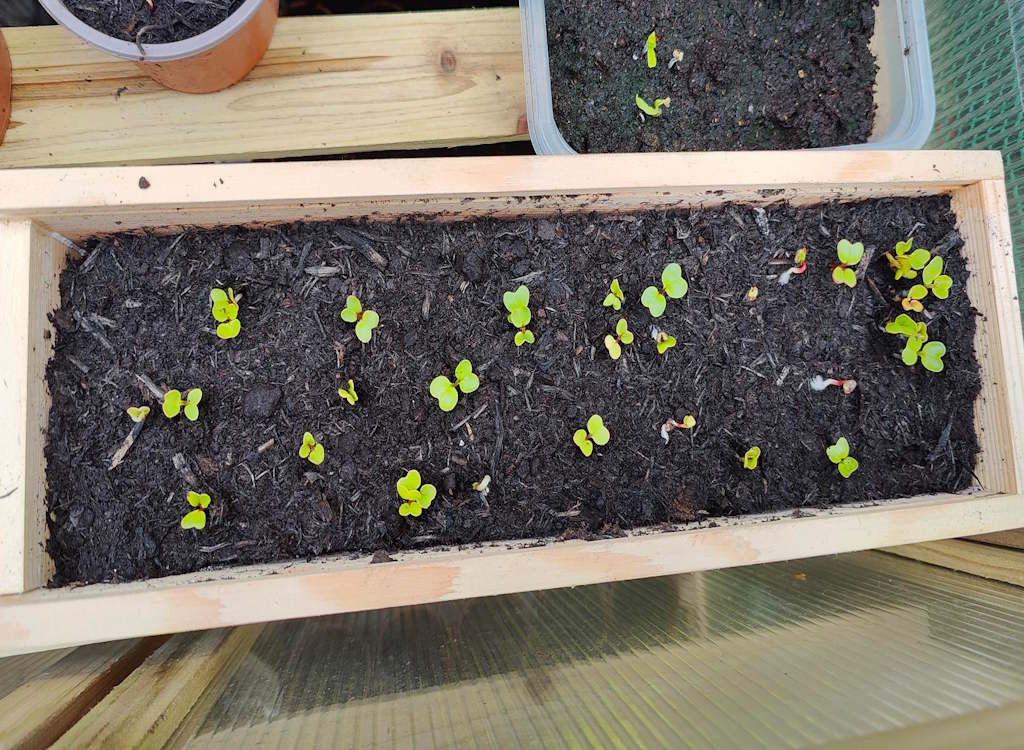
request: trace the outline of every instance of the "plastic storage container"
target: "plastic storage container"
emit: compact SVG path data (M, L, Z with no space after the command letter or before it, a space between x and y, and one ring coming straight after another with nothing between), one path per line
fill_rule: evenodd
M923 0L880 0L876 10L875 32L870 45L878 66L875 95L876 110L874 128L868 142L837 147L844 149L919 149L924 145L932 129L935 117L935 98ZM520 0L528 124L531 140L536 153L544 155L575 154L556 126L553 110L544 0Z

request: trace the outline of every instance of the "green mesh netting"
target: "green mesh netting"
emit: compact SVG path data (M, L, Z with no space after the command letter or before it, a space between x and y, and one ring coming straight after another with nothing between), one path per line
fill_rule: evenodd
M1024 288L1024 108L1022 101L1024 81L1024 0L925 0L936 96L936 116L935 125L926 148L997 149L1003 154L1019 290Z

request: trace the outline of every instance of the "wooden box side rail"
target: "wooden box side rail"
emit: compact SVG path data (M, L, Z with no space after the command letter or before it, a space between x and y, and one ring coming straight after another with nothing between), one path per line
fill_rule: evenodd
M108 164L200 162L382 150L459 146L527 139L519 8L485 9L286 18L279 20L267 55L245 80L226 90L208 95L188 95L164 89L139 72L133 62L118 60L83 43L59 26L4 29L13 63L13 110L8 134L0 150L0 167L74 166Z
M0 500L0 585L0 601L0 655L92 641L457 598L642 577L903 544L1024 526L1024 383L1014 377L1024 360L1000 161L993 154L869 152L818 154L810 174L789 154L700 154L431 160L396 162L146 168L149 189L138 188L138 168L7 172L15 181L0 180L0 270L11 287L0 299L0 317L14 333L0 348L0 406L18 419L0 431L0 480L14 492ZM404 553L387 566L342 557L215 570L137 583L51 590L37 589L46 579L43 441L49 403L43 376L53 339L45 315L59 303L56 281L66 249L50 232L55 229L75 238L110 230L278 221L297 218L380 217L415 214L459 218L489 213L530 215L576 210L636 210L658 206L709 205L735 198L764 205L784 198L805 203L889 195L916 195L951 193L971 270L967 291L982 315L975 342L982 367L982 391L974 415L981 448L976 487L964 494L904 499L874 507L842 507L808 518L740 518L716 528L690 528L659 534L639 532L621 539L509 549L499 544L480 549Z

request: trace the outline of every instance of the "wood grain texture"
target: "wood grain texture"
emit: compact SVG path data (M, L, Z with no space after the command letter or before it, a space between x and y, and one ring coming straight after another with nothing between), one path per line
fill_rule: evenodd
M1004 548L977 542L955 539L938 541L884 548L882 551L982 577L1005 582L1024 587L1024 551Z
M622 538L589 542L575 541L511 548L503 544L464 549L394 554L395 563L371 564L368 557L353 559L344 556L206 571L141 582L95 585L71 589L41 589L17 596L0 597L0 656L99 640L200 629L622 580L807 557L909 543L1024 525L1024 503L1020 496L987 496L941 495L863 507L842 507L811 517L746 517L712 528L638 533Z
M7 425L0 432L0 527L3 531L3 540L0 544L0 594L21 592L44 585L52 573L52 564L45 552L46 528L45 505L45 466L43 453L49 408L49 398L44 373L53 347L53 330L47 315L59 305L59 289L56 280L64 264L65 248L31 222L0 222L0 274L4 287L0 303L0 411Z
M21 685L0 699L0 748L7 750L25 750L48 747L80 719L148 656L165 641L166 637L151 638L83 646L63 654L46 668L26 676Z
M252 625L239 628L213 630L198 634L184 634L169 639L67 731L52 747L60 749L99 748L123 749L161 748L193 707L212 681L232 672L257 638L263 626Z
M135 65L90 48L59 26L5 29L13 64L13 111L8 136L0 151L0 167L193 162L464 145L527 139L519 14L517 7L488 9L279 19L270 48L258 67L244 81L225 91L197 96L166 90L140 72Z
M1015 529L1006 531L968 537L970 540L998 546L1007 547L1024 550L1024 529Z
M947 193L984 179L1002 180L1003 168L998 152L884 151L835 151L815 154L811 169L804 154L789 152L614 154L560 157L495 157L186 166L20 170L8 172L0 182L0 217L32 218L74 239L89 234L148 227L172 232L183 226L263 223L360 217L386 218L410 213L446 217L482 215L535 215L577 209L608 211L674 206L708 206L730 201L768 203L785 200L793 203ZM140 189L141 176L150 187Z

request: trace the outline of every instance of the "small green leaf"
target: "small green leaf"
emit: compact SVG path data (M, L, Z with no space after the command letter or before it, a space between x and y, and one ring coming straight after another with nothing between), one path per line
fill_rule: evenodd
M657 318L664 314L667 304L666 299L657 288L653 286L649 286L643 292L641 298L641 302L649 311L653 318Z
M578 429L573 436L573 441L580 449L584 456L589 457L593 452L593 444L589 438L586 430L582 429Z
M456 381L462 393L467 394L475 392L479 387L479 378L472 370L471 362L467 359L463 359L457 365L455 371Z
M356 324L355 329L357 339L365 344L370 343L372 336L372 332L379 324L379 316L374 310L367 310L362 316Z
M532 321L532 313L528 307L519 307L510 312L507 319L514 327L522 329Z
M912 344L915 340L913 339L908 339L906 345L902 351L901 356L903 363L908 366L912 366L916 364L918 360L918 354L920 347L915 348Z
M670 298L679 299L685 296L688 290L688 282L683 278L681 266L677 263L670 263L664 269L662 275L662 282L665 292Z
M150 407L146 406L139 407L130 407L125 410L134 423L138 423L143 422L150 412Z
M681 423L684 429L693 429L696 425L696 418L692 415L685 415Z
M931 341L924 345L920 353L921 362L925 369L935 373L942 372L944 368L944 364L942 358L946 352L946 347L942 342L936 341Z
M848 478L859 468L859 462L854 457L845 457L838 463L838 471L843 478Z
M618 278L615 278L611 283L610 288L610 292L605 298L603 302L603 306L612 308L617 311L621 309L622 304L624 297Z
M167 418L174 418L180 413L182 406L182 397L179 390L173 389L167 392L164 396L162 408L163 412Z
M851 288L855 287L857 282L856 275L852 269L842 266L838 266L833 269L832 276L833 281L837 284L845 285Z
M323 445L317 442L316 445L311 449L308 460L313 464L318 466L323 463L325 456L325 451Z
M405 517L412 515L413 503L406 502L401 504L398 511L400 516Z
M620 357L622 352L620 344L615 337L609 334L604 337L604 344L610 356L613 360L618 360Z
M516 309L528 307L530 298L529 288L524 285L520 285L516 290L503 293L503 301L504 305L509 312L514 312Z
M660 332L656 341L656 345L658 353L663 355L667 350L674 347L677 343L675 337L664 332Z
M926 249L920 248L915 250L910 256L910 265L912 269L921 270L927 265L931 257L930 251Z
M656 33L652 31L647 37L645 45L646 46L647 62L648 67L652 68L656 67L657 61L656 53L655 49L657 41Z
M602 419L599 415L595 414L590 417L587 422L587 431L590 438L598 445L602 446L607 444L610 438L610 434L608 430L605 426Z
M617 336L621 337L628 333L629 333L628 324L625 318L621 318L616 322L615 332Z
M358 396L354 387L354 383L352 379L349 379L346 388L339 388L338 391L339 396L349 403L350 405L354 406L358 400Z
M228 300L228 295L222 288L212 288L210 292L210 299L212 304L215 305L229 301Z
M932 287L933 294L939 299L947 299L953 283L952 278L946 275L939 275L934 281Z
M520 347L525 343L532 344L536 341L533 332L527 329L517 332L515 335L515 346Z
M934 282L942 273L944 263L940 256L934 256L928 263L922 272L922 279L925 285L931 286Z
M928 290L926 287L920 284L914 284L907 293L907 298L914 300L919 300L923 299L927 296Z
M237 318L238 306L226 300L222 302L215 302L212 307L212 314L215 320L222 323Z
M186 514L181 520L180 524L182 529L195 529L200 530L206 527L206 513L200 509L196 509Z
M646 114L653 117L661 117L663 106L669 106L671 101L670 97L656 99L653 106L648 104L638 93L635 98L635 102L637 107Z
M895 320L886 323L885 329L887 333L908 336L914 336L917 330L917 324L909 315L903 314L899 314Z
M418 501L421 496L420 488L421 482L421 478L420 473L414 469L408 471L405 476L399 479L396 483L397 492L402 499L410 501Z
M826 449L826 454L833 464L838 464L849 455L850 447L848 441L845 437L840 437L837 442Z
M211 499L208 493L199 493L189 490L187 493L187 501L190 506L206 509L210 505Z
M458 391L453 383L445 376L441 375L434 378L431 382L429 388L430 394L437 400L442 411L449 412L453 410L457 404L458 400Z
M228 340L238 336L241 329L241 322L236 318L219 324L217 327L216 332L219 338L223 340Z
M362 306L360 300L354 295L348 295L346 301L346 305L341 313L341 317L345 322L352 323L356 323L362 311Z
M862 242L852 243L845 239L841 239L837 245L837 252L840 262L845 266L854 266L858 264L863 256L864 250L864 246Z
M299 454L301 458L308 458L316 444L316 441L310 432L305 432L303 436L302 443L299 450Z
M437 493L436 487L432 484L423 484L420 490L421 497L418 502L421 508L424 509L429 508Z
M193 388L188 391L185 398L186 402L184 408L184 415L190 421L196 421L199 416L199 405L203 394L201 389L197 388Z
M761 450L758 446L754 446L747 450L743 457L743 467L749 470L753 470L757 468L758 462L761 454Z

